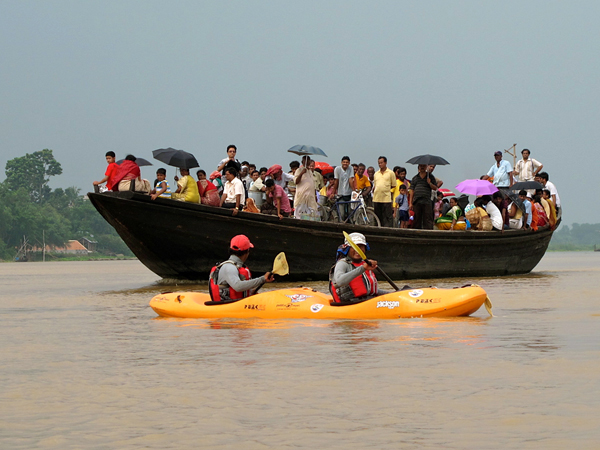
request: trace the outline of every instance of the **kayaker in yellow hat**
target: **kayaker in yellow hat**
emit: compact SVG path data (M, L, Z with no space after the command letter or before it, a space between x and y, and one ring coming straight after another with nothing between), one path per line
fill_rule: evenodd
M377 280L374 271L377 267L377 261L371 260L365 262L358 253L350 245L348 241L344 241L346 242L338 248L337 255L337 261L330 271L330 291L333 297L333 301L338 303L351 302L360 302L376 296L386 294L387 292L379 290ZM353 242L360 247L363 252L370 249L363 234L359 233L353 233L349 235Z

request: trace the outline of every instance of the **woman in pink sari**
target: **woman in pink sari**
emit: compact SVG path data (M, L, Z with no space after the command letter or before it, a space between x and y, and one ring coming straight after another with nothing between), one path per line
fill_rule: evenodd
M541 202L541 196L537 195L533 197L533 201L534 199L533 205L536 209L538 214L538 224L537 222L538 227L542 227L547 225L549 222L549 220Z
M206 179L206 174L204 170L198 170L197 173L198 182L197 183L200 199L201 204L213 206L220 206L220 198L216 186L210 181Z

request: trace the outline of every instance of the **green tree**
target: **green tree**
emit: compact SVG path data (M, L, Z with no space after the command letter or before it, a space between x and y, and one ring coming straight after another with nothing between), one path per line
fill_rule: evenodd
M15 158L7 162L5 171L6 177L5 183L11 191L17 191L22 188L28 192L31 199L34 203L42 203L50 196L51 190L48 185L49 177L62 174L62 168L59 162L55 160L51 149L45 149L24 156Z

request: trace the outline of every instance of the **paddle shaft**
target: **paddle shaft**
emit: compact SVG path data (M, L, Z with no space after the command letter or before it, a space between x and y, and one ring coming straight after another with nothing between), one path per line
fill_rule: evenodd
M393 288L397 291L401 290L398 287L386 273L378 266L377 266L376 270L380 273ZM367 259L363 259L363 261L370 265L371 265L370 261Z

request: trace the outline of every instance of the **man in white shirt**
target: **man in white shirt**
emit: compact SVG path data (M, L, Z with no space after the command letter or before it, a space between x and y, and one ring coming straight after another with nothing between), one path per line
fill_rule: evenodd
M221 206L227 208L233 209L233 216L237 215L238 211L242 210L245 203L245 190L241 180L237 176L237 172L232 166L224 170L227 181L224 186L224 190L221 199Z
M553 183L549 181L549 176L547 172L540 172L535 180L544 185L546 189L550 190L551 197L557 209L557 213L559 211L561 204L557 189Z
M522 153L522 159L518 161L513 172L513 175L517 176L519 182L524 181L533 181L534 179L543 168L543 164L536 160L529 157L531 152L527 149L523 149L521 153Z
M503 219L500 211L496 205L492 200L492 198L489 194L482 197L482 202L490 218L494 230L501 231L503 230Z

